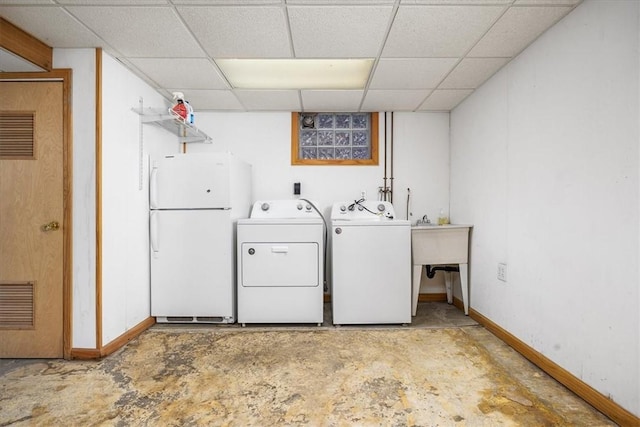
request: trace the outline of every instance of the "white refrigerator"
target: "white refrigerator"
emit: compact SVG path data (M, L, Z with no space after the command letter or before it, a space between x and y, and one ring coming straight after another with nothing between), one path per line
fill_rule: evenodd
M236 287L235 230L237 220L249 216L251 205L251 166L229 153L196 153L171 155L150 160L150 254L151 276L151 314L160 323L235 323L235 291Z

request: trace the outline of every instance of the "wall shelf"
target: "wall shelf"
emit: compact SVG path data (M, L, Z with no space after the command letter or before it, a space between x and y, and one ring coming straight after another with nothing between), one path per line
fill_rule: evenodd
M187 122L181 117L169 109L166 110L162 109L144 108L140 107L131 109L141 116L141 123L146 124L151 124L162 128L178 136L181 143L212 143L212 139L205 133L193 125Z

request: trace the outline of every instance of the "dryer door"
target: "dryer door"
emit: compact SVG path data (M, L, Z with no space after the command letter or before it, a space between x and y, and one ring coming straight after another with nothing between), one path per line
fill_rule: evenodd
M319 286L319 266L318 262L319 256L319 243L256 243L242 242L241 269L242 273L241 284L245 287L312 287Z

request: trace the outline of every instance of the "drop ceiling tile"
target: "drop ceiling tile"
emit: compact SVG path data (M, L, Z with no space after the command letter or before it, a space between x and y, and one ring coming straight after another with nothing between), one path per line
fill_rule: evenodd
M110 45L124 55L134 57L202 57L204 54L171 7L132 7L114 6L108 7L86 6L71 6L67 9L90 28Z
M47 5L54 4L54 0L0 0L0 5Z
M369 87L372 89L434 89L453 67L458 60L454 58L417 58L415 59L381 59L378 63Z
M191 30L198 38L209 55L215 58L291 58L291 52L284 10L280 7L264 6L230 7L225 6L217 7L194 7L178 7L178 10Z
M515 6L529 6L552 5L560 5L571 6L576 5L582 2L584 0L516 0L514 3Z
M513 0L400 0L400 4L409 4L432 5L500 5L511 4Z
M360 90L305 90L301 91L303 111L312 112L353 112L357 111L360 105L364 91Z
M172 3L178 5L205 5L212 6L210 5L221 6L235 6L258 5L279 5L284 3L284 0L172 0Z
M0 16L29 33L51 47L62 48L76 48L100 46L104 44L97 36L87 29L60 7L32 6L28 7L6 6L0 6Z
M570 11L572 7L511 7L469 53L469 57L512 57L517 55L542 33Z
M470 89L463 90L447 89L433 91L423 104L417 109L420 111L450 111L470 94L474 91Z
M177 91L183 93L186 99L194 109L195 119L196 125L198 118L198 111L217 110L232 110L236 111L245 110L231 90L182 90L179 88L169 88L168 91L173 92Z
M377 56L380 50L391 15L392 10L391 6L350 7L346 6L301 7L289 6L288 10L294 49L296 57L307 58L368 58Z
M396 0L286 0L287 5L353 5L381 5L379 4L393 5Z
M431 91L429 90L368 90L365 97L361 110L364 111L414 111Z
M135 6L146 5L166 5L169 3L168 0L57 0L57 3L65 5L85 5L102 6L106 5L110 6L119 5Z
M128 58L129 62L155 82L162 87L179 87L185 89L229 89L228 85L218 72L215 67L208 59L202 58Z
M465 54L499 16L504 11L505 6L402 6L398 8L397 14L387 40L382 57L459 57Z
M258 111L262 110L269 111L301 111L300 101L297 90L236 90L235 93L246 110L251 111Z
M476 88L479 86L509 61L509 58L466 58L461 61L440 85L439 89L467 89Z

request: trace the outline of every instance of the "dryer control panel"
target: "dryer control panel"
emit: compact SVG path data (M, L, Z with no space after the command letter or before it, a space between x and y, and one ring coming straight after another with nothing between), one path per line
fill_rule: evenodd
M313 201L309 202L298 199L290 200L268 200L256 201L252 208L250 218L265 218L278 219L301 218L320 218L318 212L314 209L314 205L319 209L318 204Z

